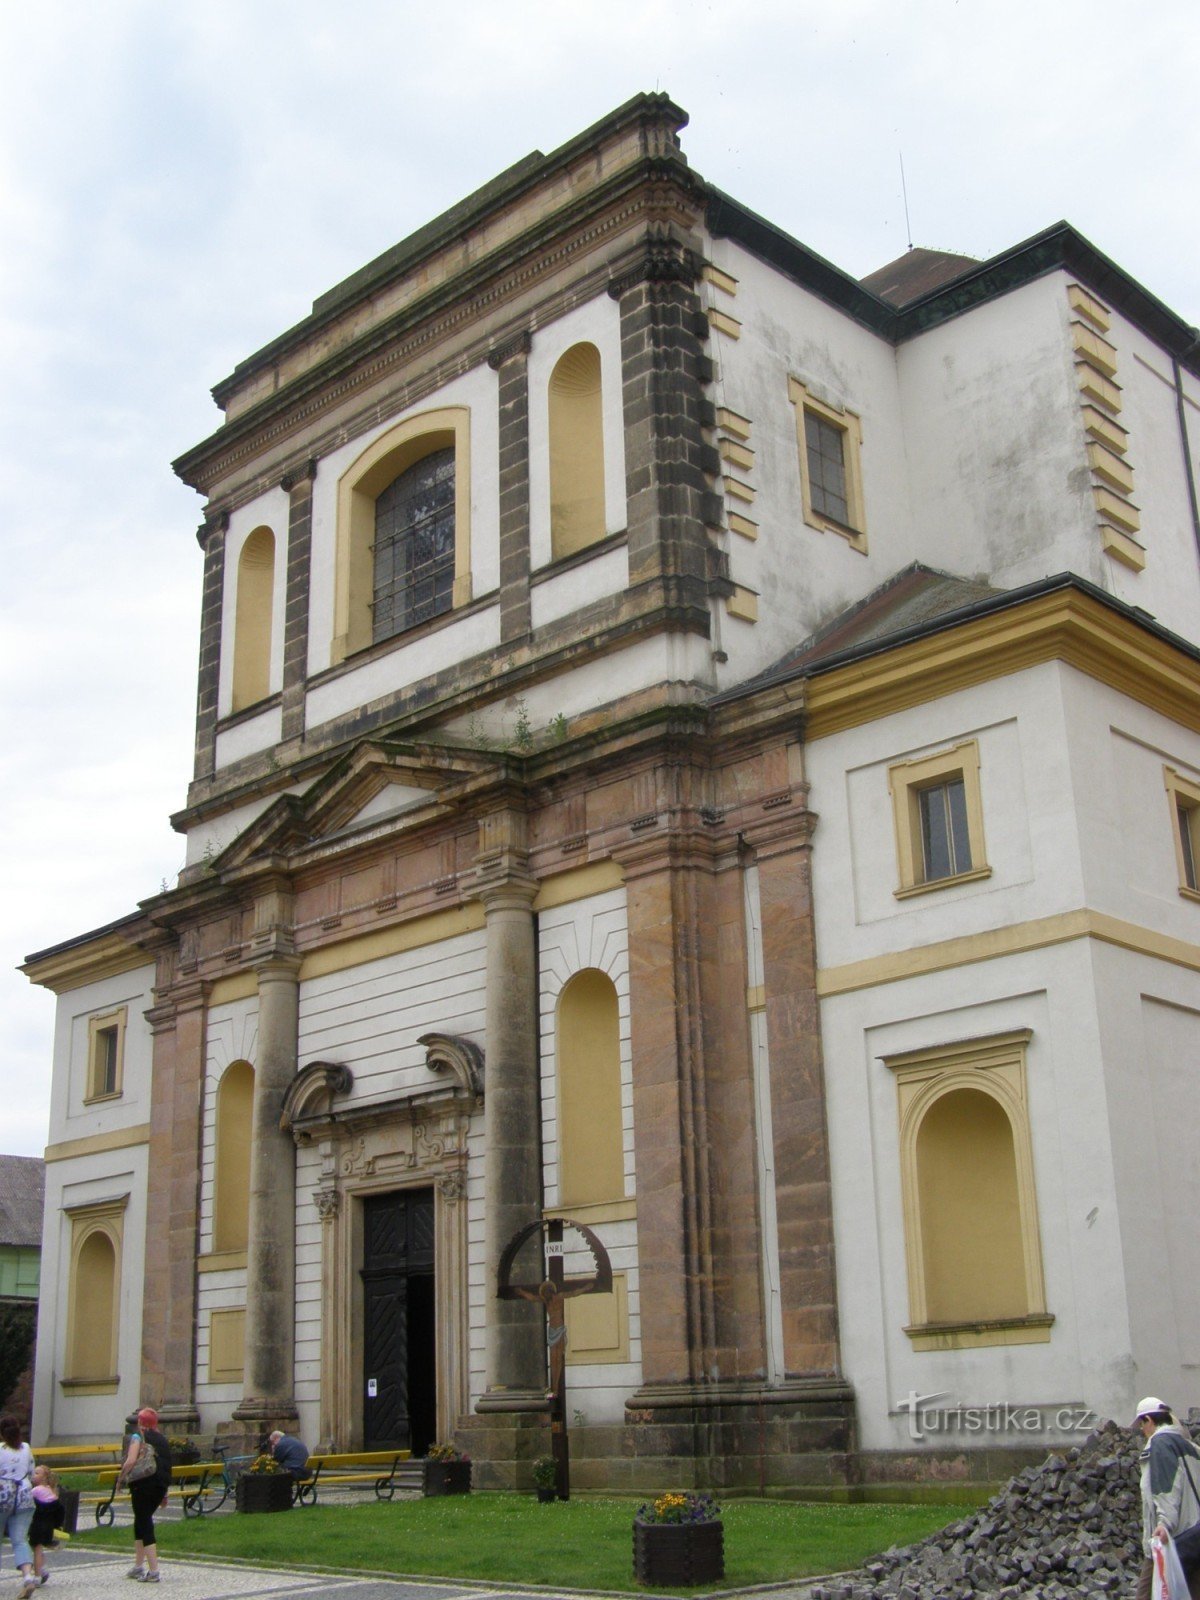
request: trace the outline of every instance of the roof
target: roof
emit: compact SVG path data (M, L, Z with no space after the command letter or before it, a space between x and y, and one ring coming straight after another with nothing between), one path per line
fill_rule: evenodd
M42 1237L42 1223L44 1204L45 1162L39 1158L0 1154L0 1245L40 1248Z
M905 254L861 279L861 285L898 308L949 283L980 263L977 258L950 252L911 247Z
M960 578L914 563L833 619L747 683L728 693L737 694L789 677L808 675L833 657L886 642L896 636L922 630L938 619L974 606L983 601L1000 598L1007 592L982 582Z

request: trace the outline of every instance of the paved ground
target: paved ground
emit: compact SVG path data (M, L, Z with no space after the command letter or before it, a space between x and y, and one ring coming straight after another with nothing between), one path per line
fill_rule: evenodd
M451 1581L329 1575L299 1571L282 1572L250 1566L163 1559L161 1583L149 1589L126 1578L132 1553L109 1554L83 1548L62 1546L49 1554L47 1566L52 1576L36 1593L48 1600L132 1600L143 1594L170 1596L172 1600L251 1600L255 1597L313 1597L330 1595L339 1600L584 1600L568 1591L530 1591L485 1587ZM762 1600L801 1600L808 1591L808 1586L770 1589ZM15 1575L6 1567L0 1587L0 1597L20 1589L12 1583Z

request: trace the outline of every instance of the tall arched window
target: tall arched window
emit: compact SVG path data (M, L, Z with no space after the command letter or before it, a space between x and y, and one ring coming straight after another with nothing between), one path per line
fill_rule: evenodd
M896 1077L900 1118L899 1149L911 1323L905 1330L917 1351L1048 1341L1054 1318L1046 1309L1034 1175L1032 1132L1026 1089L1026 1048L1032 1033L1019 1031L881 1057Z
M245 541L238 560L236 602L232 707L235 712L266 698L269 693L274 586L275 540L272 530L264 526L254 530Z
M66 1383L77 1385L116 1387L117 1365L120 1245L124 1202L83 1209L72 1215L73 1230L66 1358Z
M374 643L394 637L426 619L470 603L472 597L470 523L470 415L466 407L446 407L409 416L379 436L356 457L338 481L338 491L332 661L336 663Z
M244 1251L248 1244L250 1169L255 1073L247 1061L236 1061L225 1070L217 1090L215 1125L215 1158L213 1252Z
M976 1321L1023 1316L1029 1312L1013 1132L1006 1110L989 1093L962 1087L941 1096L926 1111L917 1133L916 1154L927 1317L931 1322Z
M552 558L565 557L603 538L606 530L604 480L603 425L600 352L593 343L580 343L567 350L557 362L550 377L548 395Z
M577 973L564 987L558 1003L556 1040L558 1084L559 1200L563 1206L607 1202L624 1198L624 1147L622 1121L618 996L610 977L595 968Z
M375 507L374 571L372 641L387 639L451 608L455 570L455 452L453 446L433 451L399 474L377 497Z

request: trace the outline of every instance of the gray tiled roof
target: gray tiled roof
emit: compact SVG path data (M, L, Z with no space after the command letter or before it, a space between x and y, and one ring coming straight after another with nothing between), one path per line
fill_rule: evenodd
M36 1248L41 1246L44 1202L45 1164L41 1158L0 1154L0 1244Z

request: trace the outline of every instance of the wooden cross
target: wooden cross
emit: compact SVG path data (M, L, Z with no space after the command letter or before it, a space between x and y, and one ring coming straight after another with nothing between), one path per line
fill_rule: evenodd
M561 1500L569 1500L569 1447L566 1416L566 1348L565 1301L581 1294L612 1292L612 1271L607 1251L593 1232L584 1225L559 1218L531 1223L514 1235L505 1248L499 1264L497 1298L539 1301L545 1310L550 1367L549 1403L556 1492ZM511 1282L511 1272L520 1247L535 1233L545 1232L546 1277L536 1285ZM587 1276L564 1277L563 1229L568 1227L579 1234L590 1249L595 1270Z

